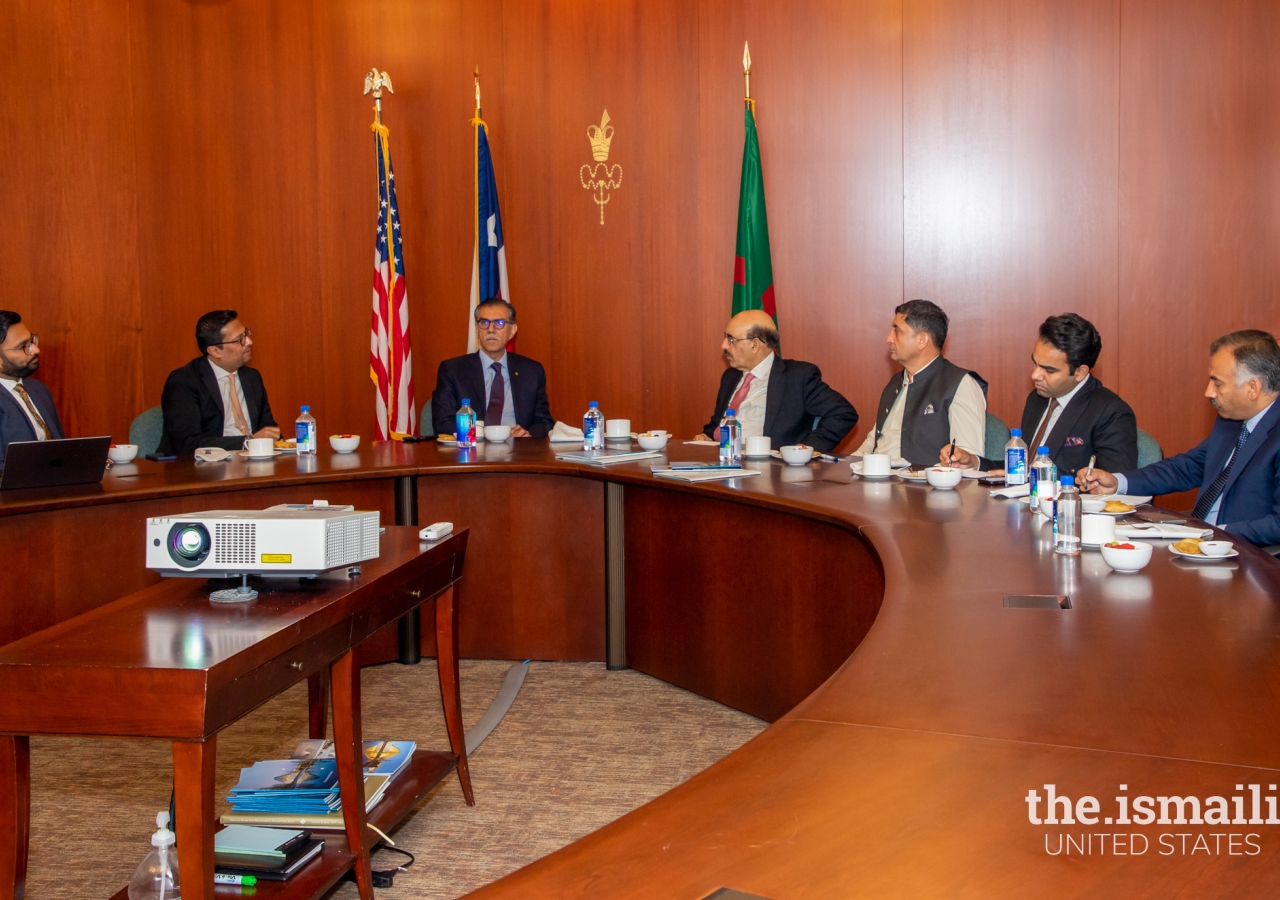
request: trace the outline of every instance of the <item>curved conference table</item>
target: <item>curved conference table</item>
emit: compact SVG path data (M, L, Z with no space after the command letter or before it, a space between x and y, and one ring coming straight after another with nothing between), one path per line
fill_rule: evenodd
M546 442L523 440L464 451L429 444L364 446L356 455L198 466L188 461L120 467L95 487L0 495L0 533L8 560L0 642L9 641L154 581L142 566L143 520L149 515L325 499L374 509L401 525L447 520L472 528L459 632L463 656L591 660L626 665L774 722L761 735L684 784L583 839L476 892L475 896L701 898L724 886L768 898L1085 896L1280 896L1280 790L1280 563L1250 546L1230 561L1201 564L1180 561L1158 544L1151 566L1136 576L1111 572L1095 552L1068 559L1052 553L1048 526L1015 501L998 500L972 481L950 492L898 481L848 483L847 466L759 464L763 475L694 486L655 479L644 462L601 468L558 462ZM1007 608L1004 595L1069 595L1071 608ZM397 634L386 633L365 662L396 658ZM709 459L713 450L676 444L668 458ZM1139 825L1145 796L1159 819ZM1050 820L1046 795L1059 797Z

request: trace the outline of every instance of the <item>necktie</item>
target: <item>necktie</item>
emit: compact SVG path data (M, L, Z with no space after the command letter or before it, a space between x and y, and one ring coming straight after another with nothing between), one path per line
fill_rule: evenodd
M747 396L751 384L755 378L754 373L747 373L744 377L742 383L733 396L727 409L733 409L737 412L740 411L742 402Z
M43 433L43 440L52 440L52 435L50 430L45 422L38 412L21 382L15 383L15 390L22 399L35 423Z
M500 362L494 362L490 365L494 373L492 385L484 420L486 425L501 425L505 401L505 386L502 374L502 368Z
M1056 398L1051 400L1043 420L1040 425L1036 433L1033 442L1028 446L1033 456L1046 436L1050 422L1055 412L1059 407L1059 402Z
M234 420L242 435L249 437L252 433L239 399L237 376L234 372L228 376L230 400Z
M1239 435L1234 450L1226 465L1209 486L1201 492L1192 513L1193 517L1198 519L1203 520L1219 497L1229 478L1234 465L1239 456L1250 434L1246 423L1242 423Z

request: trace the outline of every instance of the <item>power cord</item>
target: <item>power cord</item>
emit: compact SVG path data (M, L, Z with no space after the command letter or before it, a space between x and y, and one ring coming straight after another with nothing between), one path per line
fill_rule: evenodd
M417 861L412 853L383 842L378 842L370 850L370 856L380 851L384 851L401 854L409 860L402 865L390 869L370 871L373 888L389 888L393 886L394 879L397 873L404 872ZM354 870L348 870L344 876L344 880L355 881L355 876Z

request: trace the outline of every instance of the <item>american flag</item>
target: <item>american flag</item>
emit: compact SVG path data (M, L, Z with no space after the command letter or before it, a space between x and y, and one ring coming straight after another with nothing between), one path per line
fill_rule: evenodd
M377 155L380 199L373 280L371 354L371 376L376 389L377 440L399 439L413 434L417 423L412 381L412 369L409 321L400 230L387 128L379 123L374 126Z

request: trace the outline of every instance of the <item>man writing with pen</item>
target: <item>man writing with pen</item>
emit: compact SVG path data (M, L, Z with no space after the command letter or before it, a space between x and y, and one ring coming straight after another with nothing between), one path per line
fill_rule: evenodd
M1030 463L1040 446L1046 446L1060 474L1073 474L1089 466L1095 456L1098 467L1109 471L1124 471L1137 466L1137 428L1134 413L1127 403L1106 387L1091 373L1101 351L1101 337L1093 325L1077 314L1067 313L1045 319L1031 354L1033 390L1025 402L1021 425ZM944 447L939 457L942 464L993 471L1003 469L1003 460L985 459L959 448Z

